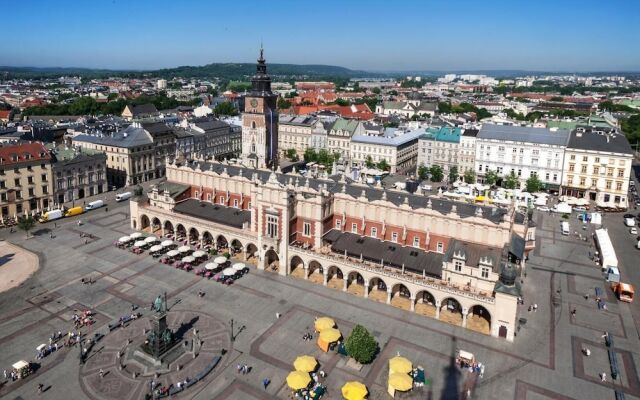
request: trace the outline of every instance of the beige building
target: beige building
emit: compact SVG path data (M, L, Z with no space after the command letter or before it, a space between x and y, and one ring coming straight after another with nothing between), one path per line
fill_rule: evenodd
M363 135L365 130L362 122L357 120L337 119L331 126L327 134L327 150L332 154L336 153L340 154L342 160L350 160L351 138L355 135Z
M42 143L20 143L22 144L7 145L0 147L0 211L2 218L15 217L24 214L35 214L47 209L53 205L52 174L51 155Z
M524 269L525 245L535 243L535 227L516 211L414 195L403 191L388 191L345 181L303 178L296 174L282 174L267 170L244 167L238 164L205 162L188 165L167 165L167 183L151 189L146 196L131 202L131 228L188 239L193 243L231 249L244 259L261 269L300 278L491 335L513 340L516 327L517 300L520 293L518 274Z
M420 137L424 132L422 130L405 132L398 130L393 130L389 136L382 135L378 136L355 135L351 138L350 157L352 167L357 167L364 168L369 158L373 163L378 164L384 160L389 167L389 172L393 174L398 173L411 173L415 171L416 167L418 152L418 141Z
M631 174L633 158L633 152L628 141L622 133L617 132L615 128L596 128L579 126L571 133L564 157L564 170L562 182L562 194L588 199L595 202L596 206L627 209L629 180Z
M66 148L63 146L59 146L51 151L55 162L52 164L53 184L54 189L53 194L54 202L58 204L80 200L88 196L99 194L109 190L107 179L107 171L106 154L96 150L92 150L80 147L72 148Z
M78 135L73 138L73 145L103 152L107 155L107 176L110 185L118 187L126 186L162 177L165 173L165 164L167 157L175 156L175 136L170 128L160 123L146 123L142 124L134 123L134 124L110 136L88 135Z
M318 118L311 116L302 116L280 115L279 120L278 132L279 148L283 157L286 155L287 151L291 149L295 150L300 159L307 149L314 146L312 140L313 132L323 128L322 122Z

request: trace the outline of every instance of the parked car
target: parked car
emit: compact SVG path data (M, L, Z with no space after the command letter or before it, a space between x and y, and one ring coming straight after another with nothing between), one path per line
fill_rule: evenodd
M575 206L577 207L573 207L573 211L580 212L588 211L586 210L588 209L584 206Z
M624 221L625 225L629 227L634 227L635 225L635 218L625 218Z
M550 211L550 208L546 206L540 206L536 208L537 210L541 211L546 212Z
M630 233L634 235L637 235L638 232L636 227L632 227L631 229L630 227Z

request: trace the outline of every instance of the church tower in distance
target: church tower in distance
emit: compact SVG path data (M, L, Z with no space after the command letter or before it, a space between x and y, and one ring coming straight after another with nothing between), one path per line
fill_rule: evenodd
M263 51L261 47L259 60L257 60L256 73L252 78L252 89L245 99L245 107L242 119L242 161L247 165L259 168L277 169L278 164L278 128L277 95L271 92L271 79L267 73L267 69L263 55Z

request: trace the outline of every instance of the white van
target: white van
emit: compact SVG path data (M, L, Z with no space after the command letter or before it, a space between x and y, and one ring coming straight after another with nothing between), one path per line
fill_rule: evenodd
M126 200L132 197L132 193L130 192L126 192L118 194L117 194L115 199L118 202Z
M570 227L568 222L565 221L561 223L561 229L562 235L569 235L570 233Z
M43 223L59 219L63 217L64 215L63 210L57 209L58 210L53 210L43 213L39 220L40 223Z
M104 202L101 200L97 200L88 204L85 208L87 211L96 209L101 207L104 206Z

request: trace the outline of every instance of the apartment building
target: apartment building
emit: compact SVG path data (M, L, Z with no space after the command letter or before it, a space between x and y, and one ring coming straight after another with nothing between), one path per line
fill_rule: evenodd
M300 158L308 148L315 148L313 138L314 131L320 130L324 130L322 123L317 117L310 116L280 115L279 120L278 132L279 148L283 157L289 149L294 149Z
M629 180L632 170L633 152L628 141L624 135L613 128L578 126L570 135L564 158L564 172L562 182L562 194L588 199L595 202L596 206L625 209L628 207L628 192Z
M367 161L370 157L372 162L377 164L384 159L389 166L389 172L401 174L412 173L416 168L418 152L418 139L424 133L420 130L406 132L393 129L390 135L375 136L361 135L355 135L351 138L350 159L352 167L365 167Z
M458 167L458 173L463 174L459 167L459 157L461 137L463 132L461 128L443 127L429 127L424 131L419 140L417 166L423 165L429 167L433 165L437 165L443 168L446 177L450 169L454 166Z
M355 135L360 135L364 134L364 129L362 121L344 119L340 118L335 121L331 126L328 132L327 139L327 148L330 153L336 153L340 154L341 158L348 161L350 158L351 138Z
M72 148L59 146L51 150L54 161L52 166L53 182L53 194L54 202L58 204L80 200L88 196L92 196L98 194L108 191L109 187L107 179L107 158L106 154L100 151L80 147Z
M0 147L0 213L3 217L14 217L23 214L34 214L48 208L53 204L52 175L52 156L42 143L20 143Z

